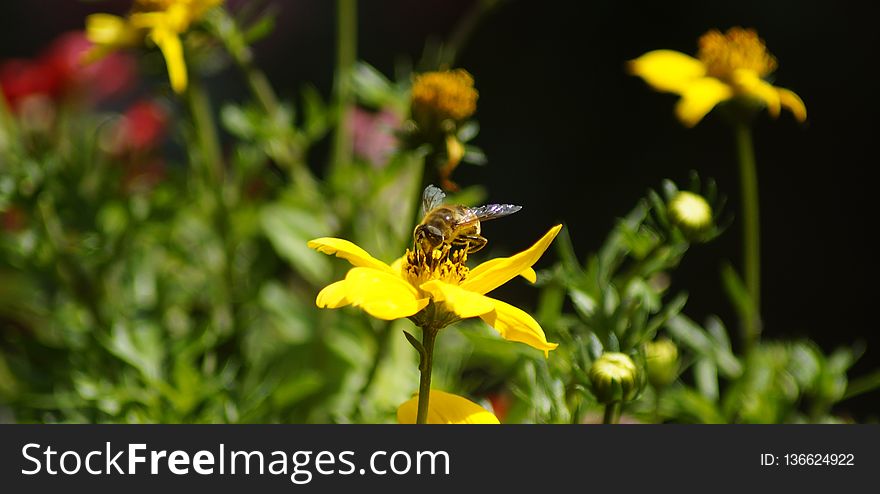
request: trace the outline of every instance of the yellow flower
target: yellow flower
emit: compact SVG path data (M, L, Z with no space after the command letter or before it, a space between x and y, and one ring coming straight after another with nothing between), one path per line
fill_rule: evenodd
M680 121L688 127L694 126L719 103L736 98L744 98L759 102L766 106L772 117L778 117L782 106L791 111L797 120L803 122L806 118L806 108L800 97L790 90L773 86L765 80L777 67L776 59L768 52L764 43L754 30L735 27L722 34L718 29L707 32L699 40L699 50L697 59L673 50L657 50L649 52L629 62L629 72L642 78L657 90L679 94L681 98L676 106L676 113Z
M460 396L433 389L430 391L427 424L500 424L498 418L493 414L475 403ZM418 396L415 396L398 407L397 417L399 424L415 424L417 416Z
M461 121L469 117L475 112L478 94L474 87L474 79L468 72L462 69L447 71L428 72L415 76L411 92L412 113L417 122L423 123L428 120L442 121L446 120Z
M92 14L86 18L86 35L96 45L96 49L88 57L93 60L115 49L136 46L146 40L156 45L160 50L165 60L172 89L179 94L186 90L188 81L187 72L180 35L188 30L191 24L199 20L209 8L221 4L224 0L135 0L131 13L125 18L109 14Z
M537 262L561 229L561 224L551 229L530 248L511 257L497 258L483 263L471 270L465 266L467 255L463 249L451 249L446 245L432 251L430 258L419 251L410 251L390 265L376 259L352 242L335 238L320 238L307 242L310 248L348 260L354 266L343 279L324 288L317 296L316 305L322 308L336 308L353 305L380 319L389 320L410 317L419 327L437 330L461 319L478 317L494 328L507 340L525 343L547 354L558 346L548 342L542 328L530 315L518 308L484 295L517 276L522 276L532 282L537 278L532 266Z

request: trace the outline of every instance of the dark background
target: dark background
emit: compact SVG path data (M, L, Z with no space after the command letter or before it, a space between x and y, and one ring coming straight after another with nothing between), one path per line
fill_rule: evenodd
M792 0L719 2L534 2L511 0L487 16L461 53L458 65L474 74L480 94L477 116L482 130L476 141L490 158L488 167L461 167L455 177L460 184L487 184L491 201L524 204L516 220L492 223L493 244L524 248L523 238L536 238L556 221L565 221L581 256L598 248L616 218L626 213L649 187L657 187L665 177L684 183L691 169L716 180L729 199L727 212L739 214L738 174L733 136L723 122L712 113L694 129L685 129L673 118L675 96L655 93L640 80L625 73L624 62L652 49L667 48L695 54L697 38L706 30L737 25L756 28L780 62L774 83L795 90L807 104L808 122L800 126L785 110L777 121L764 114L754 127L761 202L765 338L809 336L827 350L861 340L869 349L852 374L858 376L880 366L880 337L873 319L877 273L871 232L875 229L874 182L869 171L876 163L877 113L878 17L869 2L809 2ZM294 96L303 83L312 82L329 95L334 63L334 3L327 0L275 1L281 13L276 32L257 46L259 62L282 95ZM384 0L359 3L359 57L390 75L399 58L418 59L427 37L444 37L474 2L463 0ZM67 0L5 1L0 18L0 58L33 55L58 33L80 27L87 12L126 10L127 1L77 3ZM690 290L687 312L698 321L715 312L734 330L736 318L720 286L719 267L724 258L739 264L740 224L736 221L722 237L708 245L694 247L675 273L674 288ZM840 411L876 418L880 400L876 392L844 403ZM511 297L530 297L530 293L510 292ZM219 88L234 94L240 86Z

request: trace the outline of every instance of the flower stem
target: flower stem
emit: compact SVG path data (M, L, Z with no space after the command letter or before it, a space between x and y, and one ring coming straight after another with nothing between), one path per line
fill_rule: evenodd
M423 330L422 344L423 348L422 358L420 364L420 380L418 404L417 419L416 424L427 424L428 409L429 405L434 344L438 331L430 327L425 327Z
M750 127L747 123L741 122L736 124L735 131L737 143L742 195L744 276L745 283L752 305L750 313L742 323L743 336L743 342L746 349L750 348L758 341L761 329L760 324L760 234L758 189L756 163Z
M224 45L225 49L242 73L256 101L270 119L277 124L282 124L281 104L266 76L255 64L253 52L247 42L244 35L234 19L228 12L221 8L214 11L209 19L215 35ZM296 187L308 197L316 197L318 186L317 181L305 165L302 156L303 152L297 144L288 140L277 150L275 158L285 167L289 169Z
M349 117L353 104L353 93L351 85L351 73L356 60L357 42L357 0L337 0L337 36L335 93L337 117L333 146L332 159L332 166L337 169L344 168L351 164L353 152L352 139L352 130L349 125Z
M187 86L186 97L193 123L195 135L202 160L206 168L206 178L213 188L219 191L224 176L222 157L222 153L213 118L209 100L200 82L192 79Z
M619 415L618 413L619 409L619 405L616 401L612 403L606 404L603 417L603 424L614 424L618 423Z

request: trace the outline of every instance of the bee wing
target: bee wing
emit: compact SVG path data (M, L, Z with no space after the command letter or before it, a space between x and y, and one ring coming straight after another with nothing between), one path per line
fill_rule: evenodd
M469 212L473 214L473 220L478 221L485 221L509 215L517 212L522 209L523 206L507 204L490 204L482 206L469 208Z
M432 210L441 205L446 196L446 194L439 188L433 185L428 185L424 190L422 198L422 214L423 216Z

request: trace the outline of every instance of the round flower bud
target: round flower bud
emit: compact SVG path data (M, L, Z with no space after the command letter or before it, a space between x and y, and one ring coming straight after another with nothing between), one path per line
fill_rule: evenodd
M414 79L411 94L411 99L413 118L423 126L432 127L446 120L457 122L465 120L475 112L478 94L474 87L474 80L468 72L461 69L447 71L429 72L417 75Z
M669 201L668 208L669 214L671 221L681 229L687 236L692 237L704 232L712 226L713 219L711 206L708 203L702 196L688 191L680 191Z
M656 388L662 388L672 383L676 378L679 370L678 349L674 342L666 338L661 338L657 340L649 342L645 344L646 369L649 382Z
M588 375L592 385L593 392L599 402L605 404L632 400L639 391L639 371L632 359L625 354L617 352L606 352L591 365Z

